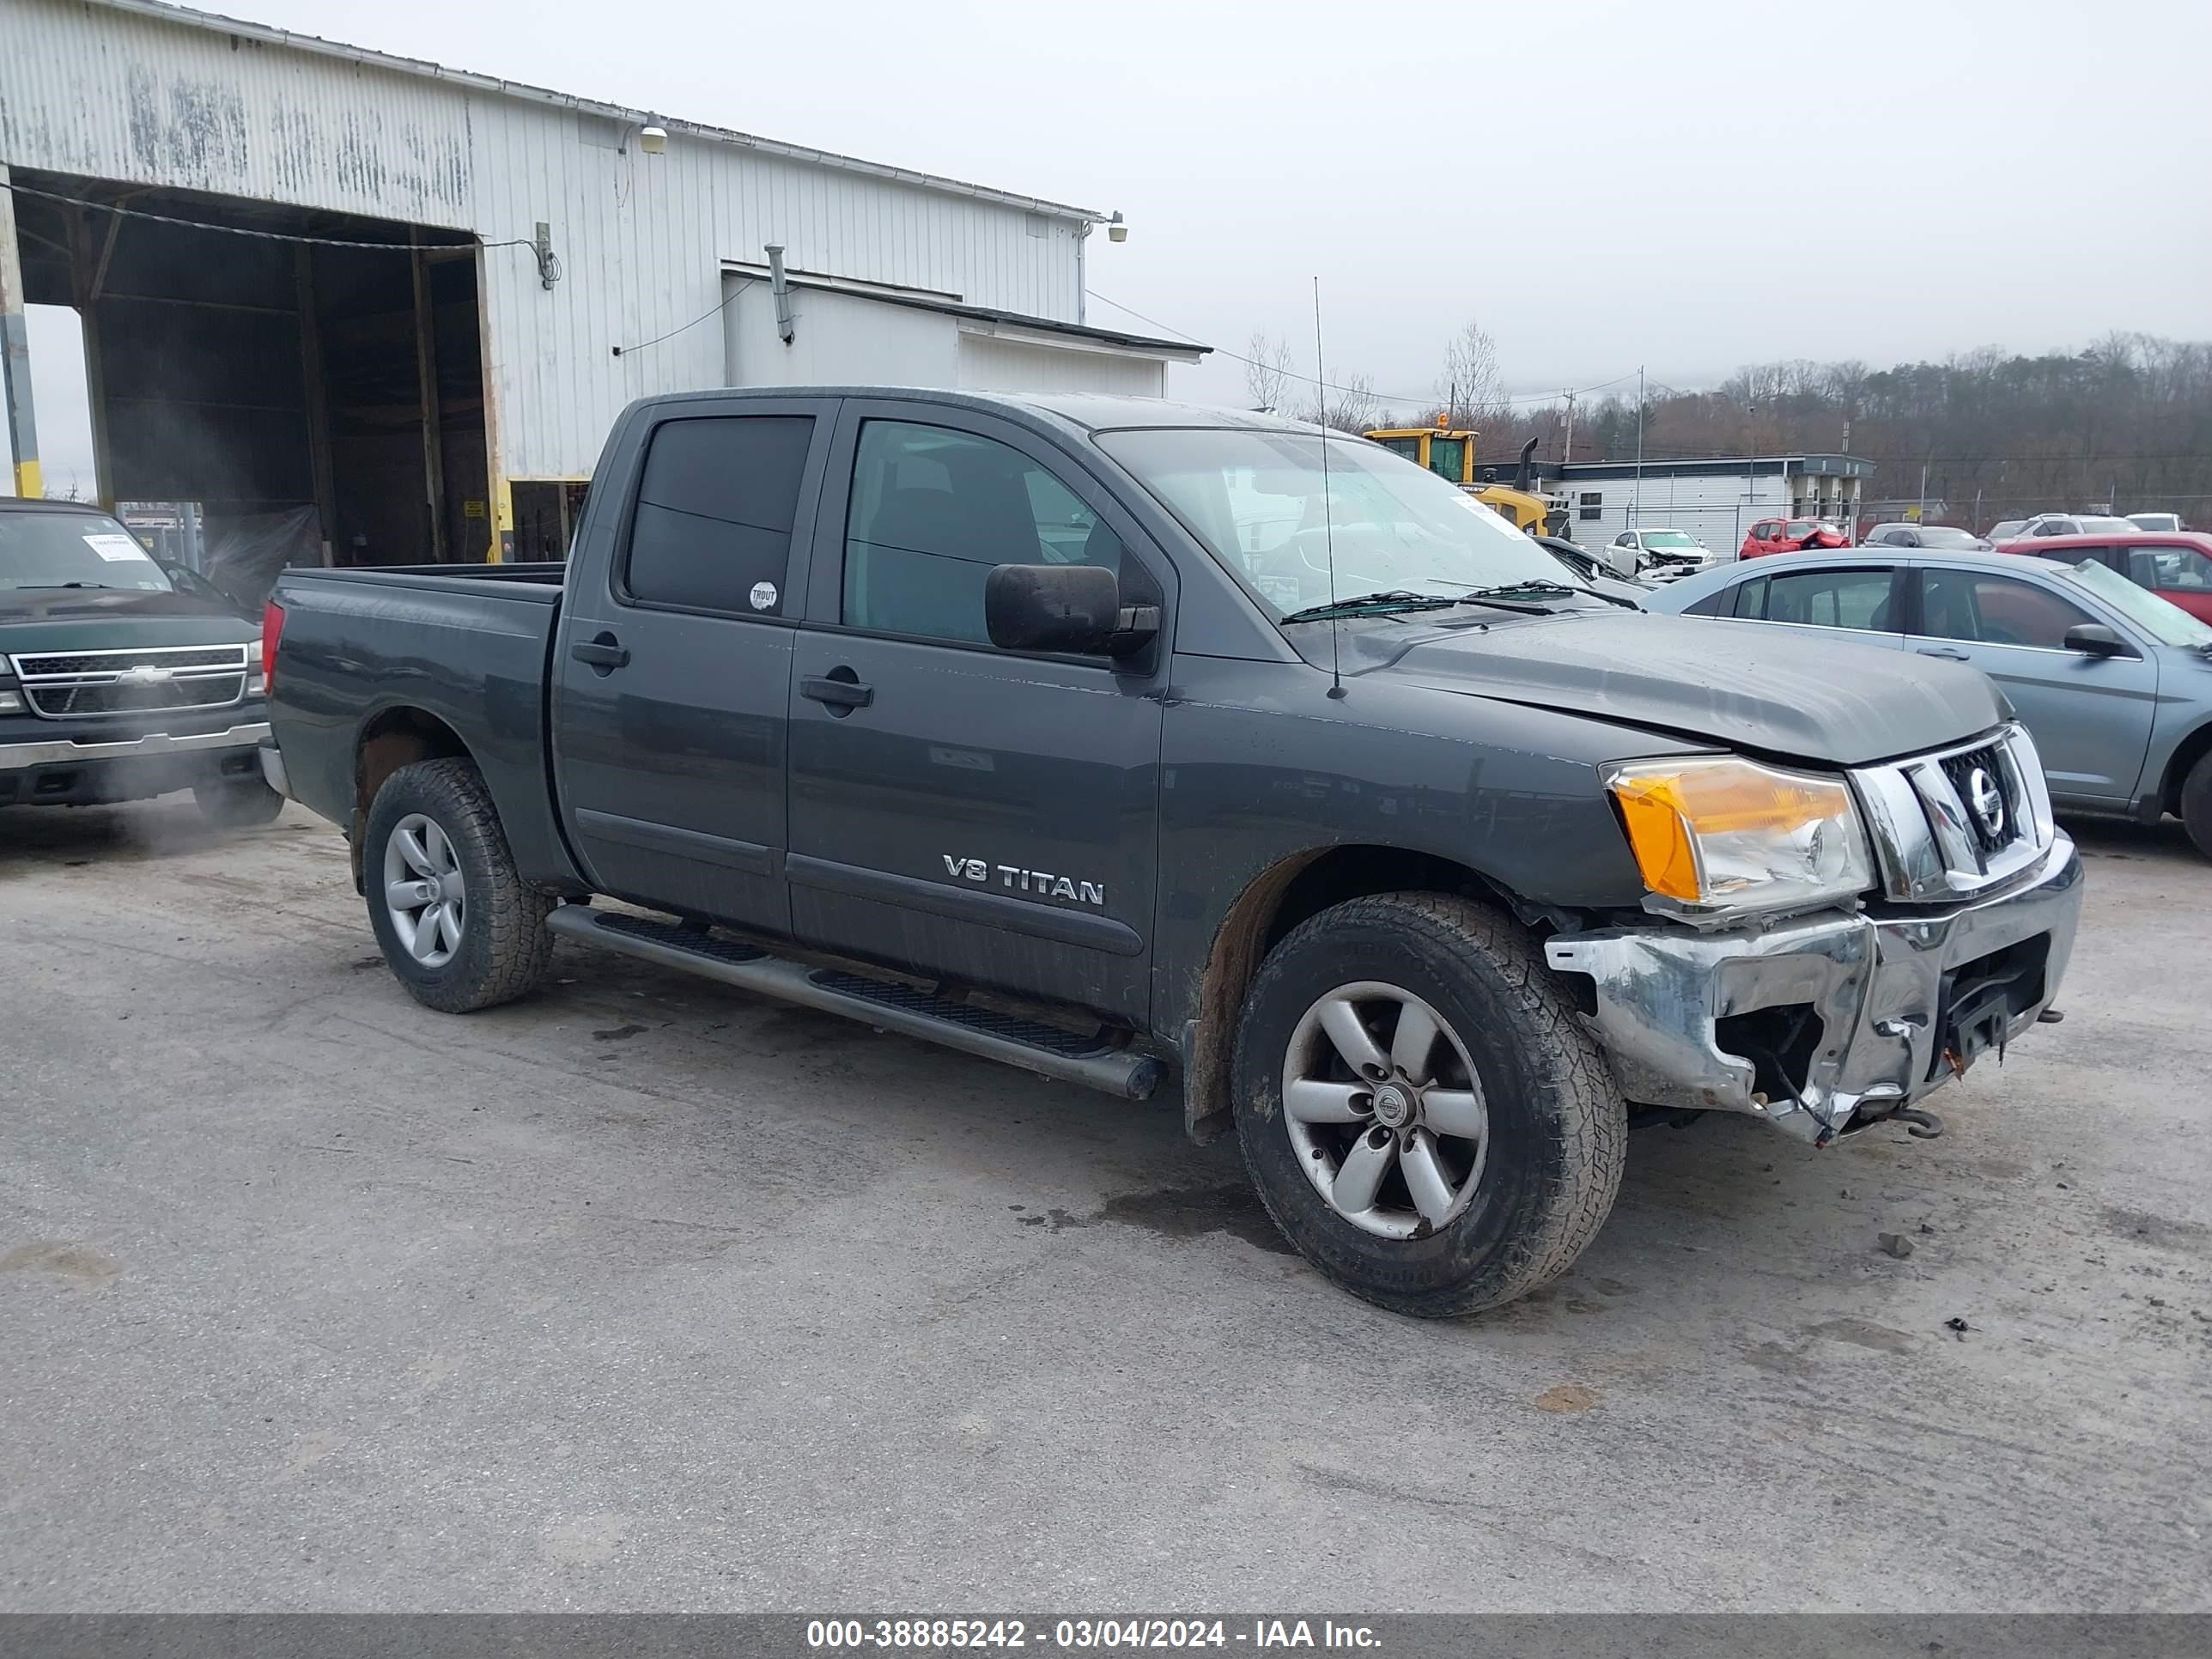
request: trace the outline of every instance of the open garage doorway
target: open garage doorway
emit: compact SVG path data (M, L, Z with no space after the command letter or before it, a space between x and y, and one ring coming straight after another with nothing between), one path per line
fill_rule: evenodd
M14 200L27 301L74 308L80 319L98 495L104 501L197 505L210 576L255 604L284 564L483 561L490 551L491 531L477 244L466 234L222 196L160 189L14 168Z

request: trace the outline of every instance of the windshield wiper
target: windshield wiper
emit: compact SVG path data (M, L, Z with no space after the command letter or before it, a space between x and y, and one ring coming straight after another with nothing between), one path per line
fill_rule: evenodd
M86 590L116 591L114 585L74 580L66 582L52 584L17 584L19 590L27 591Z
M1424 594L1404 589L1380 591L1310 606L1284 616L1285 623L1328 619L1340 617L1450 608L1464 602L1460 597Z

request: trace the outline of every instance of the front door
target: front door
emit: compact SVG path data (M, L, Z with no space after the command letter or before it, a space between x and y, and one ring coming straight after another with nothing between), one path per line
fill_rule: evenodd
M1906 643L1923 655L1972 664L1996 681L2016 708L2038 746L2053 794L2106 805L2131 801L2142 768L2156 706L2157 666L2130 647L2120 656L2100 656L2069 649L2063 642L2069 628L2106 621L2037 582L1975 569L1932 565L1921 568L1917 628Z
M598 890L646 905L782 934L790 926L782 876L788 688L804 561L793 550L805 545L833 425L834 400L735 400L678 406L617 456L603 488L622 491L635 478L635 505L626 522L600 526L611 548L579 548L574 556L596 576L570 587L555 657L554 748L561 801L572 842Z
M1114 1020L1140 1023L1148 1011L1165 638L1143 664L1004 653L989 645L983 617L984 580L994 565L1084 562L1115 567L1127 599L1172 606L1172 571L1097 483L1048 442L1009 422L942 405L848 401L829 466L805 625L798 636L791 714L790 878L793 932L806 943L939 979L1078 1006Z

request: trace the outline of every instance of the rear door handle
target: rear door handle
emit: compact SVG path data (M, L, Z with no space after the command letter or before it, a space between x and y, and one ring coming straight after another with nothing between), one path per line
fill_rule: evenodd
M603 672L625 666L629 659L629 653L611 633L603 632L593 640L573 643L571 653L573 658Z
M1917 654L1944 659L1963 662L1972 660L1967 653L1950 647L1920 647Z
M857 683L856 679L833 675L829 677L809 677L800 679L799 687L800 696L835 708L854 709L869 706L872 700L872 686ZM851 671L846 670L842 673L849 676Z

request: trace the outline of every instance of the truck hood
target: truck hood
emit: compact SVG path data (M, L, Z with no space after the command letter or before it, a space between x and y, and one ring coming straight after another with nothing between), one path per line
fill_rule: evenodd
M258 627L217 604L188 594L136 590L0 589L0 653L19 654L156 647L244 643L258 637Z
M1854 766L1958 742L1997 726L2010 714L1996 688L1979 671L1875 647L1705 618L1613 612L1568 612L1542 622L1427 630L1378 671L1446 691L1549 708L1805 761ZM1383 648L1389 636L1362 630L1363 646Z

